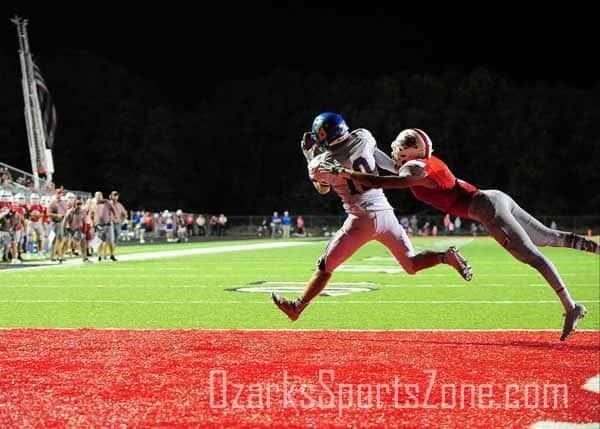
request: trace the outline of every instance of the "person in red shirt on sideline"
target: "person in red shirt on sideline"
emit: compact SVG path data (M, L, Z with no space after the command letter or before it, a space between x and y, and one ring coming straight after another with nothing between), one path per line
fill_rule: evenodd
M42 256L44 241L48 238L43 224L42 222L45 215L46 217L46 207L42 206L40 202L40 196L36 193L32 193L30 196L30 203L27 208L28 216L28 227L27 229L28 243L35 238L37 246L37 254Z
M324 171L337 173L343 177L369 187L390 189L397 188L409 188L416 198L444 212L452 215L477 221L484 225L495 240L499 243L518 260L531 266L539 272L556 292L566 312L566 316L560 341L566 340L587 312L584 306L573 301L565 284L552 262L541 253L537 246L565 247L600 254L599 245L588 238L569 232L548 228L520 207L510 196L499 190L481 190L469 183L455 177L446 164L440 159L432 155L432 141L425 132L416 128L402 130L392 144L392 157L399 172L397 176L380 176L354 171L332 163L323 163L320 168Z

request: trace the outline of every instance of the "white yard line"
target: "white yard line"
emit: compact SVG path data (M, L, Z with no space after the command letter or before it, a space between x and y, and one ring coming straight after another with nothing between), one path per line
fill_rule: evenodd
M118 255L118 261L128 262L131 261L140 261L156 259L193 256L198 255L213 254L230 252L249 251L270 249L292 247L302 246L312 244L309 242L277 242L275 243L259 243L253 244L198 248L163 251ZM17 268L0 270L0 274L17 273L23 270L27 270L79 266L83 265L82 259L70 259L61 264L55 263L51 263L44 265L38 265L29 267L25 266ZM116 264L111 261L103 261L102 264Z
M462 328L436 329L438 328L401 328L379 329L333 328L226 328L205 328L201 327L185 328L135 328L113 327L92 328L60 327L0 327L0 331L21 330L34 330L83 331L87 332L94 331L130 331L134 332L157 331L212 331L216 332L227 331L250 332L298 332L319 333L332 332L355 333L382 333L387 332L410 333L506 333L514 332L516 333L561 332L561 329L539 328L526 329L524 328L500 328L484 329ZM588 329L577 329L577 332L594 333L600 334L600 330Z
M529 429L600 429L600 423L576 423L566 422L546 421L542 421L534 424Z
M252 304L273 305L270 299L262 300L164 300L123 300L101 299L96 300L64 299L6 299L0 300L0 304L9 304L13 303L24 304L43 304L47 303L66 304L125 304L148 305L210 305L215 304L224 305L229 304L233 305ZM335 301L324 299L312 303L315 305L334 304L345 305L349 304L368 305L409 304L438 304L442 305L451 304L480 305L478 304L495 305L541 304L559 304L557 300L504 301L479 300L475 301L459 300L359 300ZM600 300L579 300L578 303L600 303Z

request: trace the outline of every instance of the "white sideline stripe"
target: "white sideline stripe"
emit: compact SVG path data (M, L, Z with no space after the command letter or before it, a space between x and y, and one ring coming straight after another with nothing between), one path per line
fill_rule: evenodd
M267 282L255 285L246 284L242 285L214 285L202 284L172 285L128 284L101 284L97 285L83 284L45 285L40 284L0 285L0 289L18 289L23 288L46 289L84 289L89 288L125 289L129 288L140 289L146 288L165 289L178 289L233 288L252 287L261 286L266 287L276 285L298 285L305 286L307 282ZM464 288L468 285L462 284L380 284L369 282L333 282L327 287L346 286L371 286L381 290L387 288L409 289L430 288L437 288L441 289L454 288ZM515 285L500 284L483 284L475 286L478 288L504 288L517 287L521 288L534 287L539 287L548 288L549 286L545 284ZM591 283L578 283L577 288L588 287L597 287L597 284Z
M529 428L534 429L600 429L600 423L576 423L564 422L546 421L542 421L534 424Z
M83 303L114 304L169 305L221 304L254 304L273 305L270 299L259 301L231 300L190 300L186 301L164 300L67 300L53 299L30 300L15 299L13 300L0 300L0 304L9 304L13 303L26 304L33 304L54 303L58 304ZM338 301L322 300L314 303L315 305L334 304L359 304L364 305L375 304L379 305L394 304L492 304L490 305L498 304L502 305L507 304L558 304L558 300L540 301L463 301L459 300L441 301L413 300L370 301L366 300ZM581 300L577 303L600 303L600 300Z
M600 374L597 375L587 380L585 384L582 387L582 389L590 391L595 393L599 393L600 395Z
M48 289L62 289L101 288L123 289L130 288L162 288L166 289L197 288L215 288L213 289L232 288L267 287L280 285L301 286L304 288L306 281L301 281L294 282L290 281L286 282L267 281L262 283L238 285L215 285L199 284L177 285L158 285L136 284L102 284L98 285L80 284L52 285L44 285L40 284L34 285L25 284L19 285L0 285L0 289L14 289L25 288ZM375 287L380 286L376 283L370 282L330 282L327 287L341 287L345 286L354 287Z
M154 285L132 284L120 284L116 285L112 284L100 285L76 284L58 285L31 285L25 284L23 285L0 285L0 289L20 289L24 288L31 289L88 289L86 288L95 289L130 289L128 288L139 289L147 288L164 289L207 288L211 287L218 288L222 286L208 285L204 285L200 284L196 285Z
M73 331L102 331L106 330L144 332L147 331L213 331L217 332L224 331L253 332L331 332L358 333L377 333L390 332L409 333L413 332L418 333L505 333L513 332L518 333L530 332L535 333L543 333L550 332L554 333L561 332L561 329L539 328L526 329L524 328L503 328L483 329L461 328L440 329L432 328L428 329L422 328L361 329L351 328L341 328L337 329L325 328L321 329L315 328L205 328L201 327L185 328L150 328L96 327L86 328L68 327L0 327L0 331L21 330L55 330L60 331L64 330ZM588 329L576 329L580 333L600 333L600 330Z
M235 245L216 247L210 247L153 252L118 255L118 260L126 262L133 261L140 261L152 259L157 259L186 256L190 256L221 253L239 251L247 251L291 247L302 246L310 244L309 242L280 242L278 243L260 243L245 245ZM83 265L83 261L79 260L68 260L61 264L51 264L40 266L25 267L10 269L0 270L0 273L5 273L18 272L24 270L64 267L77 266ZM105 264L112 264L112 261L106 261Z

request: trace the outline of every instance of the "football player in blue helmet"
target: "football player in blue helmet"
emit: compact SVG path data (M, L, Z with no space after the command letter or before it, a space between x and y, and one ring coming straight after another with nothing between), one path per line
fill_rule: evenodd
M415 251L405 230L399 223L389 202L381 189L357 188L353 181L344 179L331 171L326 171L321 168L322 164L336 161L339 165L354 171L373 173L379 168L398 173L393 160L383 152L377 148L377 142L368 129L360 128L350 131L342 116L332 112L320 113L314 120L311 132L304 133L301 143L302 151L307 161L308 176L319 193L323 194L333 189L340 198L347 215L343 225L333 236L318 261L314 272L301 296L294 300L286 298L275 292L271 293L273 302L290 320L296 320L312 300L321 293L328 283L334 271L367 242L375 240L387 247L406 273L411 274L439 264L451 265L467 281L471 280L472 274L471 267L454 246L443 252L423 251L419 253Z
M301 147L308 163L316 156L333 146L346 140L350 135L349 128L344 119L340 114L332 112L323 112L313 120L311 132L304 133L301 143ZM329 192L330 186L324 183L312 182L319 193L323 195Z
M336 113L330 112L325 112L318 115L314 120L312 126L312 136L316 144L321 147L324 148L337 144L346 139L349 135L349 128L342 116Z

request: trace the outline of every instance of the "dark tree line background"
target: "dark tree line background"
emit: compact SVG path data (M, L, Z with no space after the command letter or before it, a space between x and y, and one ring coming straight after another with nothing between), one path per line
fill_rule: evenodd
M56 103L59 121L54 152L56 183L72 189L111 191L118 188L127 207L154 209L168 208L234 214L259 214L286 209L294 213L341 213L341 204L336 195L318 196L309 182L298 139L321 111L336 111L343 114L351 128L369 128L384 151L389 152L391 141L402 128L419 127L429 132L436 152L458 176L482 188L497 188L507 192L535 214L595 214L600 210L600 143L600 79L582 85L572 81L519 79L494 66L446 65L405 64L370 71L368 62L339 68L258 67L252 63L253 53L235 62L235 73L223 74L229 63L218 68L205 51L193 67L177 63L177 59L149 55L157 45L149 42L139 55L164 68L154 74L168 73L169 79L156 79L143 71L152 68L150 61L133 66L116 58L78 49L45 56L42 48L37 60ZM16 42L13 48L0 52L0 123L1 161L26 170L30 170ZM400 213L436 212L414 199L409 191L386 191L390 200ZM207 48L226 56L228 46ZM415 52L430 49L426 43L414 45ZM257 62L272 54L268 50Z

